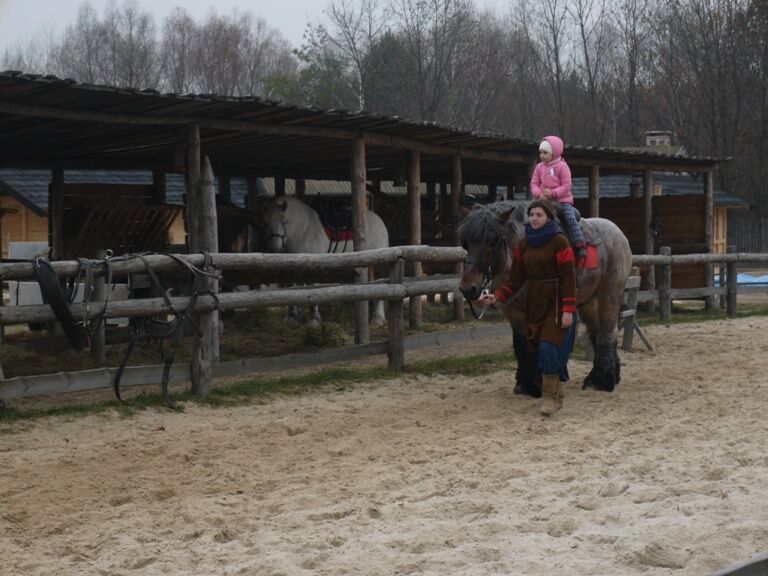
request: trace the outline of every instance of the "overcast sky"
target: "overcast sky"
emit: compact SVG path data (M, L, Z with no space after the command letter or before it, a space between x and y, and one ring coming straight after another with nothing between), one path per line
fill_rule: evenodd
M248 11L265 19L271 26L279 29L287 40L295 47L300 47L303 32L308 22L319 22L322 18L322 10L328 4L327 0L214 0L139 0L140 8L153 12L157 25L177 6L183 6L195 20L202 21L215 6L215 11L221 14L229 14L236 8L242 12ZM36 37L47 31L60 32L69 24L73 23L83 0L0 0L0 51L32 37ZM91 4L101 16L110 0L90 0ZM503 6L509 3L502 0L481 0L477 3L482 6ZM118 5L122 5L122 0L118 0Z
M326 3L321 0L139 0L140 7L144 10L152 12L158 25L177 5L185 8L196 21L203 20L212 9L221 14L229 14L236 8L242 12L248 11L265 19L271 26L279 29L285 38L295 46L300 46L303 31L307 23L318 21L322 15L322 10ZM48 30L60 32L69 24L73 23L79 8L84 0L0 0L0 50ZM89 0L90 4L102 15L110 0ZM118 5L122 5L122 0L118 0Z

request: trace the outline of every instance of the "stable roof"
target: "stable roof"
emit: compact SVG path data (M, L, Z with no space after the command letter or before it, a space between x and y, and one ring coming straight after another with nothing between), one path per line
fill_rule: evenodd
M405 150L420 152L422 180L450 181L450 156L461 155L464 182L504 184L527 176L528 168L537 156L537 142L501 135L460 130L435 124L372 114L294 106L253 97L233 97L200 94L184 95L83 84L69 80L10 71L0 73L0 165L9 167L138 168L182 171L188 125L199 124L203 150L217 173L246 175L343 180L350 176L350 141L359 138L365 139L368 179L394 180L401 176ZM712 170L722 158L676 156L605 148L568 146L565 153L575 175L586 175L591 165L600 164L602 174L630 172L645 169L695 172Z

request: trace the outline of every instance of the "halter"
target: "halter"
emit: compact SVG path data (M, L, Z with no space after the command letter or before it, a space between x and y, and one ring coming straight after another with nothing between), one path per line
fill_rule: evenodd
M282 251L285 251L285 245L287 233L287 224L285 219L281 219L280 223L282 228L282 233L273 232L267 237L266 242L267 248L273 237L274 238L279 238L281 241L281 247Z
M480 287L481 295L491 285L494 275L493 264L486 265L478 258L472 255L468 255L464 262L482 272L483 276L483 280ZM504 253L506 253L506 247L507 243L506 238L503 237L494 243L494 262L498 258L497 251L499 244L503 245L504 249ZM483 308L479 314L476 312L471 300L469 300L469 307L475 319L480 320L484 316L487 306Z

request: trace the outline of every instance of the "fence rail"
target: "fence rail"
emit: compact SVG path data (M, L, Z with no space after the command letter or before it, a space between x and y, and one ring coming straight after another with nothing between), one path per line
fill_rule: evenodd
M731 247L727 254L696 254L672 255L670 247L662 247L660 255L634 255L632 261L634 266L656 266L660 271L655 275L659 280L659 286L638 292L638 300L642 302L659 301L659 317L664 321L669 321L671 317L672 303L673 299L685 299L721 297L724 301L726 312L729 317L736 317L738 292L737 269L739 265L768 265L768 254L740 253L733 253ZM720 276L720 286L716 287L713 285L696 288L673 289L671 285L671 270L673 265L689 265L691 264L719 265L725 268L725 274ZM712 277L707 280L712 283Z
M194 301L194 312L202 313L214 310L252 309L273 306L348 303L376 300L389 300L388 333L386 342L359 345L350 353L366 355L385 348L390 366L398 369L404 367L405 333L403 320L404 300L416 296L453 292L456 298L460 298L457 276L434 276L411 278L404 276L405 262L442 262L460 265L467 253L459 247L404 246L342 254L210 254L210 263L221 272L242 270L270 273L290 272L309 275L318 271L345 271L376 266L387 266L391 269L388 281L274 290L252 290L191 297L150 298L129 300L73 304L69 307L73 317L78 319L147 317L186 311ZM188 270L178 260L197 267L205 266L206 254L185 255L147 255L140 259L136 257L117 257L105 262L101 260L89 261L95 276L105 276L109 267L113 279L147 271L147 266L157 273L171 273ZM104 387L109 369L96 372L86 371L79 378L76 373L39 380L42 384L31 386L18 380L0 380L0 400L47 391L83 390ZM0 325L53 322L56 318L49 305L0 306ZM27 280L36 276L31 262L0 263L0 280ZM82 264L77 261L52 262L53 271L61 278L72 278L80 274ZM158 374L157 366L137 371L138 377L126 384L146 384ZM189 367L176 367L173 374L189 374Z
M217 294L218 306L222 310L291 305L307 305L375 300L389 300L387 340L350 347L344 351L345 357L359 357L386 350L390 367L404 367L405 335L403 322L404 300L414 296L453 292L457 301L462 300L458 288L458 276L404 277L405 262L440 262L461 265L467 255L463 249L456 247L405 246L343 254L299 255L264 254L210 254L213 266L223 272L243 270L270 273L289 272L309 275L317 271L343 271L374 266L389 266L389 280L375 282L274 290L254 290ZM671 255L665 247L663 255L633 255L633 265L658 267L659 286L638 293L638 301L658 301L661 320L670 320L672 299L681 298L706 298L719 296L724 298L728 315L735 316L738 288L736 271L739 265L762 265L768 263L768 254L697 254ZM35 394L102 388L109 384L111 369L0 381L0 400ZM106 318L152 316L172 312L164 298L147 298L125 301L111 301L105 311L103 302L91 302L87 308L81 304L74 304L69 308L75 318L92 319L103 312ZM671 266L683 264L708 264L726 266L724 286L677 289L671 287ZM48 305L0 308L0 325L52 322L56 318ZM0 263L0 280L27 280L36 277L30 262ZM145 263L135 258L114 258L109 262L113 278L146 272ZM144 258L154 272L171 273L184 269L173 257L165 255L149 255ZM145 385L157 380L159 367L136 367L134 376L126 378L125 385ZM221 375L223 370L244 373L260 362L255 359L247 359L215 367L212 374ZM76 261L52 262L53 269L61 278L74 277L80 273L81 264ZM214 309L216 301L212 296L200 295L193 310L200 313ZM193 266L201 267L205 261L204 254L176 255ZM183 311L189 307L191 299L187 297L170 298L174 310ZM94 276L105 276L108 267L101 261L93 261ZM176 366L173 378L185 379L190 372L189 366Z

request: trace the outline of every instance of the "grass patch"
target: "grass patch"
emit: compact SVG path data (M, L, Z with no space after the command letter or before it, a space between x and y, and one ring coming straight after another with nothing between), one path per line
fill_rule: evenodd
M250 402L266 402L280 394L302 394L331 386L338 391L344 390L346 386L366 382L380 382L410 375L422 375L429 376L443 374L472 376L489 373L514 366L514 358L510 352L455 358L412 362L405 371L394 370L386 367L358 368L328 368L303 375L259 378L247 378L228 385L215 387L207 397L200 399L187 392L173 396L177 402L193 403L213 407L222 407L248 404ZM124 405L116 400L72 406L22 410L9 407L0 407L0 424L57 416L78 417L115 411L122 417L132 417L136 412L152 407L163 407L162 395L158 393L147 394L141 393Z

